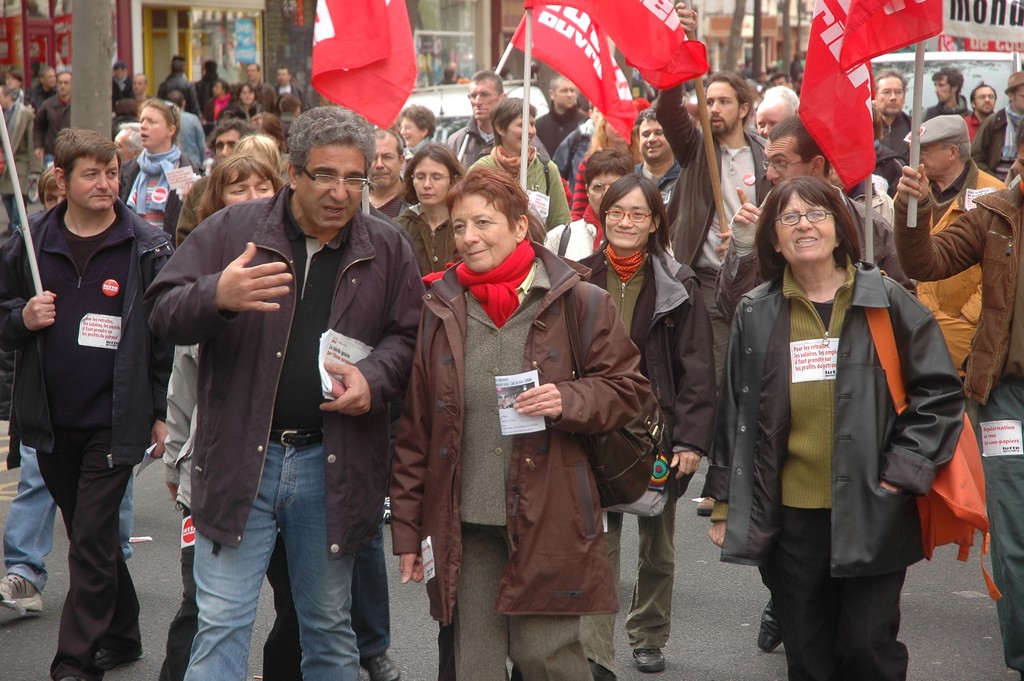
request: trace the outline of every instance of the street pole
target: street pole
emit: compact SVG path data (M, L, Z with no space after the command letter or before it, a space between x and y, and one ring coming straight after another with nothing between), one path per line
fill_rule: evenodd
M111 133L111 106L113 43L112 25L114 20L114 9L113 0L94 0L90 2L79 2L75 4L72 26L72 51L74 64L71 115L71 127L94 130L109 137Z

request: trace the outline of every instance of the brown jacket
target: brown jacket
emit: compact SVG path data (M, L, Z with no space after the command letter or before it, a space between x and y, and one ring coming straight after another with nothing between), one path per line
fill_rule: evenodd
M523 370L538 368L542 382L558 383L564 413L544 431L515 437L506 492L507 528L510 557L499 584L496 611L504 615L545 614L572 615L614 613L619 607L603 535L598 491L584 451L570 433L602 433L621 426L637 414L651 386L639 371L639 356L605 291L581 281L580 271L537 244L533 245L547 272L551 287L538 306L523 358ZM391 495L393 551L397 554L420 552L421 540L430 536L437 575L426 583L432 617L446 624L452 621L462 560L460 503L464 392L465 380L493 380L492 376L465 376L466 292L452 269L426 293L416 351L392 468ZM575 296L587 377L574 381L571 377L571 357L562 297Z
M960 216L938 233L931 234L931 198L926 196L918 205L918 228L907 228L907 197L901 193L896 198L895 238L900 261L909 276L925 281L943 280L978 264L982 265L982 307L977 329L968 358L964 388L969 397L985 403L991 390L998 382L1008 355L1010 323L1013 309L1020 261L1021 207L1024 197L1019 186L987 195L977 200L976 208Z
M449 219L436 230L432 230L420 211L419 204L408 207L396 218L396 222L404 228L411 240L421 274L426 275L430 273L444 271L448 264L459 259L455 249L454 232Z

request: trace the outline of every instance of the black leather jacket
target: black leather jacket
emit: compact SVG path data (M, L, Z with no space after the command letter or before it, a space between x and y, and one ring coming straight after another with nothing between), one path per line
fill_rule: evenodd
M938 466L950 460L962 426L964 403L962 387L935 319L912 295L891 279L883 277L875 264L858 263L852 299L839 342L834 411L831 572L834 577L878 575L901 569L923 558L916 495L927 494ZM781 278L765 283L744 296L734 318L719 399L714 447L703 494L730 504L722 561L763 565L770 553L781 522L781 470L787 451L790 416L789 383L789 304L782 294ZM867 307L888 307L909 398L908 408L897 417L863 311ZM882 479L905 491L901 494L887 492L878 485Z

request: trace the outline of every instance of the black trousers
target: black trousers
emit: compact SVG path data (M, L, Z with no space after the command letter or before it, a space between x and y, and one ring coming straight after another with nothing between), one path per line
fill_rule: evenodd
M106 648L127 654L140 650L139 603L120 545L118 516L120 503L132 473L132 466L110 464L107 458L111 450L111 430L55 429L55 446L52 452L37 452L41 475L63 516L69 537L69 586L60 621L56 654L51 665L51 675L55 680L65 676L78 676L91 680L103 679L103 671L93 662L97 649Z
M785 630L785 645L789 681L904 681L908 664L907 648L897 639L900 623L899 598L906 574L906 569L882 575L852 578L835 578L830 575L831 511L827 509L804 510L785 507L782 514L782 528L764 572L771 589L775 612Z

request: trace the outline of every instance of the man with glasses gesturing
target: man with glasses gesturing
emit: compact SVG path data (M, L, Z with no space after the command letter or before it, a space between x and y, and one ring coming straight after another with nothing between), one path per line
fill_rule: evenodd
M271 199L235 205L216 213L184 241L174 261L148 290L145 302L154 332L177 344L200 344L198 416L192 475L192 513L197 535L194 570L200 621L185 680L241 681L247 677L249 644L261 584L279 528L285 544L302 641L302 676L307 681L358 680L359 655L350 617L353 556L377 531L387 483L388 403L405 390L415 342L423 287L411 247L396 227L358 211L375 149L373 129L363 118L341 107L319 107L303 114L291 126L289 184ZM322 387L317 347L325 330L366 354L351 364L324 363L332 384L327 398Z

